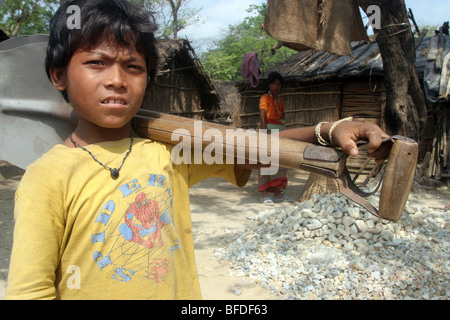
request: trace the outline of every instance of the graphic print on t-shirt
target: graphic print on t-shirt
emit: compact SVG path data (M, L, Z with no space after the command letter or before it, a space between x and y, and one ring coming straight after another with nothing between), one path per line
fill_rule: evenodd
M165 186L166 178L161 175L149 175L144 181L134 180L120 187L114 199L108 200L95 220L96 227L102 227L101 232L92 234L92 243L95 249L93 259L102 272L111 272L113 279L125 282L132 281L133 277L145 278L156 283L161 283L165 281L170 271L174 251L182 249L175 230L173 215L173 198L171 190Z

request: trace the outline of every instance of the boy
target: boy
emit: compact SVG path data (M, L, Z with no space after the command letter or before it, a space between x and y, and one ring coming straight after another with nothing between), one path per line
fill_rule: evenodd
M200 299L201 295L194 259L194 251L188 192L189 187L210 176L220 176L240 187L246 184L251 171L241 166L225 165L174 165L171 161L171 146L135 136L130 122L140 107L148 84L153 81L158 63L154 33L156 26L142 8L122 0L72 0L62 5L51 21L51 31L46 60L46 70L53 84L72 105L78 116L78 124L70 137L27 168L16 194L14 243L6 299ZM357 153L355 141L361 138L369 138L372 152L377 149L384 134L377 126L347 122L338 125L333 134L335 142L352 155ZM312 142L318 142L313 128L287 130L282 136ZM68 8L71 4L79 7L81 14L81 29L71 29L66 26ZM326 140L332 124L323 124L319 132Z

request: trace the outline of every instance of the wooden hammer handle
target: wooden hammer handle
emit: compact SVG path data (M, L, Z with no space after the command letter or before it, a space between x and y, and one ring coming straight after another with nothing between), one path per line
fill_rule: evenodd
M278 157L278 166L289 168L300 169L303 163L310 166L324 168L340 174L345 166L345 158L342 153L330 148L321 147L309 143L281 138L274 140L271 135L253 130L245 130L233 127L172 115L141 109L134 119L136 131L140 136L176 145L183 139L190 141L193 147L201 146L202 150L212 144L211 137L221 136L220 142L223 146L218 148L225 155L227 150L233 150L235 156L238 157L238 153L244 146L245 152L245 157L248 161L251 155L257 155L257 161L264 164L261 154L270 158ZM238 144L234 137L245 138L244 143ZM272 143L278 143L278 147L272 147Z

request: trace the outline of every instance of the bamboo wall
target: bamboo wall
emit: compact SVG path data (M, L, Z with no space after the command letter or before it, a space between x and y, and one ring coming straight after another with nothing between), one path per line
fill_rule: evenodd
M287 82L280 95L285 103L286 127L290 128L310 126L323 121L333 121L352 116L358 120L374 123L384 128L383 122L386 97L386 91L383 83L364 80L359 81L335 82L307 85L298 85L295 81ZM259 128L259 103L261 96L267 92L262 89L240 89L240 104L233 117L233 125L244 128Z
M201 105L201 94L192 77L188 77L184 74L180 72L174 72L170 71L170 72L158 76L156 83L152 87L148 89L143 104L142 109L152 110L159 112L173 114L187 117L195 119L201 119L203 111Z
M386 98L386 91L383 82L376 83L360 82L346 82L342 84L342 106L340 116L341 118L352 117L358 120L373 123L385 129L385 125L383 121L384 117Z
M215 91L213 84L204 70L201 64L189 42L183 39L175 40L170 40L167 39L159 41L159 50L161 59L157 78L154 85L149 88L143 102L142 109L148 109L163 113L167 113L197 119L202 119L205 114L210 114L216 112L219 108L220 98Z
M286 128L292 128L310 126L321 121L332 121L339 118L339 111L341 103L341 84L337 83L330 83L307 86L286 86L280 95L283 99L285 103L286 123ZM236 126L247 129L251 128L255 129L260 127L260 117L259 104L260 98L268 91L261 90L248 90L241 93L241 101L238 112L234 113L233 124Z

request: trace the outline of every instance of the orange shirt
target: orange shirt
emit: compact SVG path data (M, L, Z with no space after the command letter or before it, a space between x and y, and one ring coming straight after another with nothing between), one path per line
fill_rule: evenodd
M259 106L260 110L266 110L266 123L279 124L281 124L279 120L283 118L284 110L284 102L282 98L278 96L278 101L275 101L275 99L267 93L261 97Z

